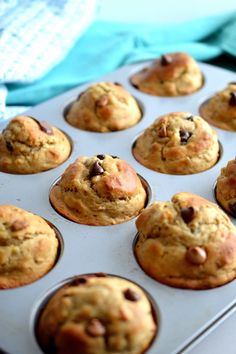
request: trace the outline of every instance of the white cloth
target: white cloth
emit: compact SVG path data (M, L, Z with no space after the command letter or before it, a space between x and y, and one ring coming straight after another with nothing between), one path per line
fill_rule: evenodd
M64 58L77 40L90 24L95 16L97 0L0 0L0 85L0 116L0 120L6 117L5 101L7 92L4 83L30 83L42 77Z

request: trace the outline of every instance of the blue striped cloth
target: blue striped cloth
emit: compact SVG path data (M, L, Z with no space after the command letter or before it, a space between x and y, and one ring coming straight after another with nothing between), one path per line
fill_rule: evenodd
M96 7L96 0L39 0L35 1L29 0L1 0L0 5L0 119L4 114L7 89L11 92L11 84L20 84L29 85L43 77L53 68L65 58L69 51L94 18ZM20 104L31 104L27 99Z

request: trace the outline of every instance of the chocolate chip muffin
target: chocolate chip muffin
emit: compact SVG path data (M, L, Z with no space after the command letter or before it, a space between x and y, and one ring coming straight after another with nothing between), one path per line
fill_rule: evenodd
M231 222L227 215L215 204L199 196L189 193L182 192L174 195L171 201L165 202L156 202L142 212L136 222L137 228L139 233L137 242L135 246L135 253L138 261L142 269L149 275L155 279L163 283L174 287L194 289L204 289L213 288L227 283L236 277L236 228Z
M93 85L79 95L78 99L69 106L65 111L65 117L68 122L75 127L85 130L100 132L116 131L126 129L136 124L141 119L142 113L134 97L119 84L114 84L110 82L102 82Z
M54 231L41 217L14 206L10 205L0 205L0 288L3 289L13 288L28 284L40 278L44 275L54 266L58 253L58 240Z
M235 217L236 217L236 159L235 159L228 162L226 167L222 167L220 175L217 179L216 187L215 190L216 198L219 204L229 213Z
M210 123L222 129L232 131L236 131L236 82L234 83L229 83L227 87L223 90L217 93L202 104L199 109L200 115Z
M219 145L216 134L207 122L204 121L201 117L192 115L185 112L174 112L162 116L154 121L154 123L144 131L144 132L136 141L133 148L133 153L136 159L142 164L151 169L162 173L173 174L181 174L181 175L197 173L211 168L217 161L219 157Z
M23 115L21 116L17 116L9 122L8 126L4 129L0 135L0 171L4 172L20 174L25 174L36 173L51 169L62 163L69 157L71 150L71 146L67 137L58 129L52 126L48 123L44 121L39 121L32 117Z
M56 291L45 306L40 315L36 332L39 342L45 353L56 354L135 354L143 354L149 346L155 336L156 328L156 324L152 314L152 309L149 301L144 292L138 286L131 282L121 278L110 276L97 276L82 276L77 278L73 281Z
M149 67L145 68L131 77L131 83L139 90L152 95L161 96L178 96L191 94L201 88L203 84L203 76L196 62L192 57L185 53L179 52L174 53L170 53L163 55L157 60L152 63Z
M105 155L98 155L93 157L81 157L68 167L57 184L52 189L50 193L50 200L55 209L61 214L69 219L82 224L95 225L108 225L120 223L126 221L135 216L144 208L146 201L146 192L138 176L131 166L125 161L120 159L115 156Z

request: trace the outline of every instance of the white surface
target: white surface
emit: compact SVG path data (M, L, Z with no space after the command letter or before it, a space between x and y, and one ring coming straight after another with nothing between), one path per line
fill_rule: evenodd
M198 0L197 3L187 0L175 1L177 0L138 0L134 1L120 0L100 0L101 3L98 18L103 20L123 22L128 23L132 22L149 23L160 23L173 21L175 22L185 20L190 20L194 18L210 15L218 14L229 11L236 10L236 4L235 0L226 0L222 1L208 0Z

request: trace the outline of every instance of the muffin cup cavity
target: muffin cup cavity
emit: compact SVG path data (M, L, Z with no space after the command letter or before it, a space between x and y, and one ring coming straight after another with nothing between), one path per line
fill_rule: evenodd
M68 104L65 108L63 114L66 121L72 126L78 129L89 131L105 133L108 132L121 131L134 126L142 119L143 111L140 102L120 84L109 82L101 82L93 84L79 94L77 98Z
M217 198L217 179L213 185L212 189L212 193L215 201L222 210L229 216L234 218L235 220L236 218L236 213L234 214L229 208L229 210L225 208L222 204Z
M84 331L83 337L78 334L76 342L84 342L84 336L87 337L83 353L89 351L90 342L101 336L105 336L106 345L104 349L110 352L109 345L112 345L109 338L115 334L119 336L125 331L122 322L126 323L126 326L136 326L135 322L135 311L136 305L138 313L143 315L139 320L142 324L140 328L135 329L135 336L143 336L143 331L147 331L144 345L141 341L135 352L133 348L132 354L144 354L150 349L154 342L158 341L158 335L161 325L161 318L159 308L153 298L144 288L134 281L118 275L109 274L101 272L97 272L70 277L60 282L51 289L38 301L32 312L31 319L31 326L34 338L44 354L57 354L57 348L55 342L55 338L51 332L47 341L47 345L45 345L45 333L42 333L42 321L47 326L51 320L47 318L47 310L56 295L61 307L65 306L63 317L65 322L63 326L67 323L68 326L78 327L79 331ZM107 315L104 311L104 307L101 301L96 301L92 302L82 295L88 291L88 297L91 297L91 288L99 292L104 287L111 293L108 297L115 295L112 307L113 315L110 314L109 303L107 306ZM68 318L66 314L66 304L72 296L77 296L77 303L71 306L71 311L75 313L75 318ZM83 311L84 306L89 306L94 307L93 311L80 316L80 312ZM56 336L61 331L59 319ZM107 296L106 293L101 292L100 299L104 296L104 302ZM120 349L116 348L116 353L123 353L123 348ZM114 333L113 326L114 321L118 322ZM74 349L74 353L81 353L81 351ZM57 312L54 316L62 316ZM112 316L112 324L108 319ZM70 345L70 337L68 337L68 345ZM127 353L132 349L127 348ZM71 293L70 286L73 289ZM55 324L57 323L57 319L55 319ZM121 328L118 324L121 323ZM141 339L134 339L139 341Z
M203 87L205 79L203 74L200 70L196 61L190 56L185 53L178 52L174 53L169 53L151 62L146 66L141 68L140 70L136 69L129 77L130 84L137 90L148 95L162 97L174 97L190 95L198 91Z
M132 143L131 147L131 151L134 158L139 164L148 169L156 172L157 173L171 175L179 176L183 176L195 174L200 174L205 172L213 168L218 164L222 157L224 152L222 143L218 140L219 149L218 153L218 157L214 165L202 171L191 173L179 173L163 172L150 167L141 162L137 156L135 154L134 150L136 146L138 138L144 133L144 131L142 132L136 136Z
M152 278L159 282L173 287L196 290L201 290L214 288L225 285L235 279L236 275L235 267L236 261L236 227L222 210L213 203L197 195L186 192L181 192L174 195L171 200L166 202L156 202L142 212L136 221L138 233L135 237L133 244L133 251L137 262L142 270Z
M51 222L45 219L44 219L47 223L54 231L58 240L58 250L57 255L54 266L53 267L51 270L55 267L60 260L63 255L64 249L64 240L62 235L58 228Z
M230 83L222 90L217 92L209 93L207 97L206 97L200 102L198 110L201 117L214 126L222 130L230 132L236 132L236 83Z
M67 116L73 105L78 99L75 99L75 98L69 101L65 106L63 110L63 116L66 123L69 124L72 128L77 129L80 131L86 131L92 133L106 134L107 133L115 133L129 129L131 129L135 127L136 125L140 124L142 120L145 115L145 106L143 102L138 98L134 96L133 96L138 106L141 113L140 119L134 124L129 126L125 128L119 129L112 129L105 131L96 130L81 128L83 127L78 127L72 124L68 121Z
M32 284L41 279L53 270L62 255L64 247L64 243L61 233L52 223L38 215L29 212L23 209L10 205L1 205L0 215L1 219L1 245L0 254L1 258L0 289L3 290L13 289Z
M4 173L19 175L27 175L36 174L49 171L58 167L68 160L73 150L73 142L71 138L67 133L45 121L39 121L33 117L29 116L17 116L12 119L0 135L0 171Z
M61 178L62 177L58 177L52 184L49 190L49 201L52 207L59 215L68 220L75 223L78 223L75 219L71 218L68 214L63 211L53 203L53 198L52 196L60 182ZM139 174L137 174L146 193L146 198L145 202L144 207L145 208L149 205L152 199L152 192L150 184ZM137 217L140 213L141 212L140 210L139 214L133 216L128 219L123 221L116 224L102 225L97 225L87 224L87 226L93 226L91 227L98 226L112 226L117 225L128 222L133 219ZM69 210L67 206L63 203L64 207L64 208Z

